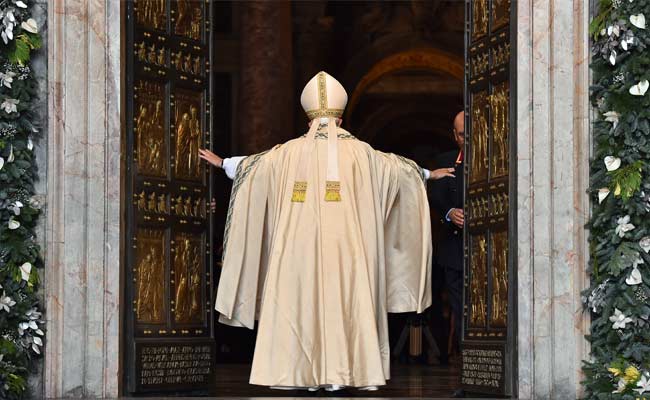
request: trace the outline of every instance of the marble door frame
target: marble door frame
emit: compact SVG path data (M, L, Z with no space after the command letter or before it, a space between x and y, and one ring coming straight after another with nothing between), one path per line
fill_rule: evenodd
M43 394L47 397L115 397L122 394L121 330L122 264L122 157L123 80L122 45L124 39L121 1L60 0L48 4L47 61L48 122L40 173L46 183L44 292L48 333L45 353ZM580 292L586 285L587 239L583 226L590 208L586 192L590 149L588 87L588 0L521 0L512 2L517 9L517 218L518 222L517 287L517 393L519 398L575 398L580 389L580 366L589 349L583 338L589 322L580 305Z

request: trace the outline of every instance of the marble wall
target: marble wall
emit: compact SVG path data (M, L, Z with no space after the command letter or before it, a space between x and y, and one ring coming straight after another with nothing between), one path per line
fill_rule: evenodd
M587 236L584 226L589 214L589 201L586 191L588 183L588 163L590 151L588 87L589 79L589 41L588 36L589 0L528 0L515 2L518 16L517 55L517 110L518 260L518 392L521 399L577 398L580 392L581 360L588 356L589 347L583 336L588 330L588 315L581 311L580 291L587 286L586 268L588 255Z
M45 261L47 266L44 283L47 309L47 339L45 359L44 396L49 397L113 397L119 394L120 370L119 360L120 342L120 129L121 39L120 1L60 0L48 4L48 93L47 172L46 244Z

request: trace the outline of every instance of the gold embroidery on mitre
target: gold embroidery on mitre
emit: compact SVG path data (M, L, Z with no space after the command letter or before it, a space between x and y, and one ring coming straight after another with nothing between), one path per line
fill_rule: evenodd
M344 110L342 109L338 109L328 108L327 94L326 85L326 74L323 72L319 72L317 76L318 83L319 109L306 111L306 113L309 119L312 120L319 117L334 117L338 118L342 117Z
M295 181L294 184L292 196L291 202L305 202L306 197L307 183L308 182L302 181Z
M340 202L341 200L340 189L340 181L326 181L326 186L325 201L335 201Z

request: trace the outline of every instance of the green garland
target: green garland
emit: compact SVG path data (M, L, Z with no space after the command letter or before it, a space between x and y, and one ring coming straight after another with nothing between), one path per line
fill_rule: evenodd
M650 98L650 50L650 26L646 26L645 17L650 18L650 0L601 0L598 5L598 13L591 25L594 48L591 66L593 73L593 84L590 97L596 116L593 126L594 158L591 163L590 193L594 198L593 214L588 226L590 230L590 263L591 287L584 292L584 303L592 314L591 330L587 338L591 344L591 358L583 365L585 394L587 399L625 399L650 398L650 254Z
M41 206L35 197L36 165L32 139L39 131L34 123L37 117L32 102L37 93L37 83L32 73L29 62L31 51L40 48L41 40L36 22L30 18L31 9L30 0L0 0L0 399L20 399L27 395L27 378L36 358L40 355L45 333L39 302L36 292L39 282L37 268L43 267L40 249L36 241L35 227Z

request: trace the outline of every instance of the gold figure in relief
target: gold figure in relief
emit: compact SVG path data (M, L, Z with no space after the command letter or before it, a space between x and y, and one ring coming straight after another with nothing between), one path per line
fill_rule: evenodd
M149 197L148 195L147 211L154 212L157 210L157 206L156 195L155 193L150 193Z
M176 11L177 17L174 29L175 34L188 37L195 40L199 40L201 35L202 13L201 2L197 1L196 2L185 0L178 0L176 3Z
M177 283L175 290L174 299L175 303L174 316L175 321L180 323L201 320L200 306L201 302L201 268L200 241L187 234L179 234L175 242L174 271Z
M193 72L196 75L201 75L201 58L202 57L198 56L194 59Z
M487 33L488 25L488 0L474 0L472 3L472 17L473 21L472 28L472 38L475 39L484 35Z
M184 215L183 199L181 195L179 195L175 200L174 212L175 214L180 216Z
M160 213L167 213L167 209L166 196L165 194L161 194L158 198L158 204L157 211Z
M181 50L173 55L174 58L173 63L175 69L179 71L182 71L183 60L183 56Z
M493 145L494 145L492 161L492 176L495 177L506 175L508 172L508 162L509 154L508 150L509 110L509 98L508 83L504 82L496 86L493 93L490 97L490 103L492 122Z
M204 216L203 213L201 205L202 205L202 200L201 198L197 198L194 203L193 210L193 215L196 217L202 217Z
M508 263L507 259L508 249L508 245L507 232L493 233L492 239L493 243L492 258L492 269L493 273L492 280L492 299L491 297L492 306L490 318L490 325L497 327L505 327L507 322L508 290Z
M192 201L191 197L187 197L184 204L184 215L189 216L193 216L192 205Z
M192 55L188 53L185 57L184 62L183 71L188 73L192 73Z
M471 272L470 295L471 312L470 325L474 327L484 327L486 323L487 311L486 297L487 281L487 246L485 236L481 235L473 238L472 245Z
M136 272L136 294L135 299L136 318L139 323L164 323L165 304L163 299L164 293L163 273L164 265L164 236L163 231L139 230L137 237Z
M164 29L164 25L166 20L166 4L165 0L136 0L136 19L139 24L149 28L158 29Z
M480 92L473 95L471 122L471 133L470 150L471 158L470 181L475 182L483 180L487 178L488 157L487 147L488 143L488 124L486 116L486 92Z
M144 191L141 192L141 193L137 195L137 208L139 211L143 211L146 210L146 196Z

